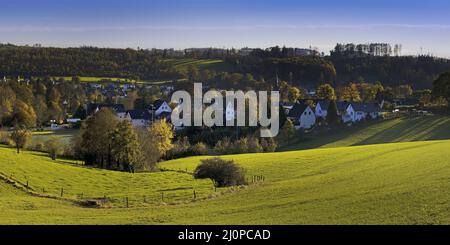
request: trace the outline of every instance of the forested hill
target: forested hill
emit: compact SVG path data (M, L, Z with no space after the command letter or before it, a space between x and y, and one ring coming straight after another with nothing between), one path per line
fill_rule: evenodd
M416 89L430 88L433 82L439 74L450 70L450 60L426 56L413 57L409 56L403 56L395 57L387 56L343 57L332 56L327 58L335 67L337 76L336 81L352 81L357 82L361 79L372 82L379 81L386 85L410 84Z
M53 76L94 76L117 77L148 79L154 79L171 76L169 67L160 60L159 57L150 55L144 51L139 51L131 49L111 49L87 47L75 48L49 48L6 45L0 45L0 75L13 76L44 76L48 75Z
M430 88L433 82L440 73L450 70L450 60L425 56L416 57L368 56L329 56L323 57L311 56L301 57L283 56L283 51L278 54L255 52L247 56L242 56L225 53L219 57L215 57L214 65L194 65L203 63L194 61L203 61L207 64L211 58L199 56L172 57L144 50L97 48L92 47L70 48L32 47L26 46L0 45L0 76L73 76L118 77L147 80L188 78L192 77L192 66L199 70L209 70L218 75L222 72L251 74L256 78L263 78L267 80L273 80L276 73L283 80L302 86L306 85L313 86L327 82L333 82L337 85L342 83L363 81L370 82L380 82L385 85L393 86L401 84L410 84L416 89Z

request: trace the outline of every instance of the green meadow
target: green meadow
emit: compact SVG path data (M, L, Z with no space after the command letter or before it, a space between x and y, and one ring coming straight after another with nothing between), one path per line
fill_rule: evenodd
M433 116L425 116L409 118L398 118L377 122L365 123L342 129L332 132L327 132L316 135L306 135L304 139L299 143L293 144L282 148L281 151L292 150L297 150L319 148L324 148L350 146L402 142L450 139L450 116L445 116L435 115Z
M167 59L164 61L172 65L177 69L186 71L189 66L194 66L200 69L207 69L221 71L227 71L231 69L230 65L226 63L222 60L216 59L194 59L185 58L181 59Z
M65 160L53 161L43 153L25 152L18 155L11 149L0 146L0 224L7 224L450 224L450 140L439 140L449 123L448 117L431 117L391 120L369 125L365 127L379 133L356 134L361 128L356 128L342 136L324 141L331 143L321 145L314 149L258 154L229 155L222 158L232 159L245 168L250 185L243 187L214 189L209 180L194 180L190 174L183 171L192 172L202 159L209 156L184 158L161 163L160 167L171 171L132 174L89 168ZM96 208L81 207L76 201L81 199L100 200L107 196L105 204ZM264 181L252 182L254 175L264 176ZM428 121L430 127L421 126L422 120ZM400 128L404 130L404 137L396 133ZM63 198L60 198L60 188L64 188ZM129 207L124 206L127 196L129 200ZM414 131L417 126L423 130ZM25 188L28 180L29 189Z

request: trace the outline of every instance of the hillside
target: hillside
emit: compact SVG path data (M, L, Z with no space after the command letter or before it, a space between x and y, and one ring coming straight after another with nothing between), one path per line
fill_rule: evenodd
M247 170L247 176L264 175L266 181L238 190L222 190L206 199L187 201L180 191L180 198L186 201L166 204L160 203L138 203L137 198L129 208L125 208L118 203L109 208L84 208L74 205L70 202L29 196L10 187L5 181L0 181L0 208L6 212L0 212L0 223L5 224L207 224L441 224L450 222L450 165L448 165L450 141L446 140L332 148L261 154L231 155L223 158L235 160ZM18 157L13 150L1 147L0 171L5 177L11 174L23 182L26 176L32 186L46 186L57 195L59 186L66 185L69 193L85 192L93 196L101 196L107 191L110 196L122 197L133 193L137 195L152 193L156 190L184 188L191 187L197 182L196 188L206 191L212 187L208 182L195 181L185 174L172 172L133 174L120 173L86 168L61 162L50 162L46 156L27 151ZM193 170L203 157L194 157L162 163L163 168Z
M76 199L82 196L86 199L103 199L106 195L109 205L124 207L125 204L124 198L128 197L130 206L139 205L143 205L149 203L160 203L161 197L161 192L164 192L164 197L166 202L175 202L191 201L194 189L198 198L204 197L213 192L212 183L207 180L194 180L189 174L172 172L151 173L133 174L85 167L72 162L61 160L54 162L44 154L32 152L25 152L22 154L16 154L13 149L4 148L0 146L1 155L0 162L0 175L10 178L24 185L28 184L32 191L42 194L48 194L60 197L62 188L64 198Z
M450 116L444 116L436 115L434 116L429 116L410 118L400 118L378 122L368 123L357 125L341 130L310 135L306 135L299 143L293 144L282 148L281 151L294 150L351 146L375 144L401 142L450 139Z
M217 72L247 73L251 74L256 78L263 77L269 81L277 74L281 80L290 81L295 85L314 87L325 82L331 82L337 85L341 83L365 81L374 83L379 80L383 85L396 86L403 84L410 84L415 89L430 88L433 82L439 74L450 70L450 60L427 56L411 57L413 56L353 57L329 56L322 57L302 56L289 57L283 54L279 47L270 48L279 51L274 53L265 51L255 52L247 56L231 55L222 55L210 56L206 55L174 57L167 55L153 53L149 50L120 49L87 47L71 48L37 47L9 45L0 45L0 77L6 76L39 77L50 76L70 78L76 76L82 77L84 82L106 78L116 78L147 81L161 81L181 79L187 78L186 73L188 66L193 65L201 70L206 69Z

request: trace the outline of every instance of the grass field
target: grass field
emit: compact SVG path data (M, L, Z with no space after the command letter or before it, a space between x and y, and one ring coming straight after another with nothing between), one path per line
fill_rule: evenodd
M360 125L355 125L347 129L334 132L327 132L323 134L315 135L308 135L299 143L290 145L281 149L282 151L291 150L338 147L399 142L423 141L428 140L437 140L450 139L450 116L444 116L436 115L434 116L427 116L411 118L400 118L379 122L367 123Z
M80 131L77 129L62 129L60 130L35 132L32 133L32 139L30 143L31 144L35 144L38 142L45 143L49 138L54 137L59 138L62 144L67 145L71 144L71 142L72 138Z
M450 151L450 141L428 141L338 148L319 149L276 153L228 156L224 158L235 160L247 169L247 175L264 175L266 180L262 183L228 193L223 189L215 198L195 201L177 202L170 205L159 203L141 203L137 200L133 200L130 208L124 208L118 203L110 208L83 208L64 201L28 196L22 192L14 190L7 184L2 183L0 208L5 211L0 213L0 223L7 224L191 224L413 224L433 224L450 223ZM0 171L5 175L11 174L23 182L27 178L33 186L48 186L48 191L58 194L60 185L65 185L69 193L84 192L96 197L106 194L120 198L126 195L140 195L153 193L157 190L183 188L194 185L206 192L212 187L207 181L194 181L187 175L175 173L159 173L127 174L87 168L49 161L47 157L28 152L19 157L9 149L1 148ZM193 157L164 163L163 167L175 169L193 169L203 157ZM185 198L181 189L180 198Z
M219 71L228 71L231 69L230 65L226 63L222 60L212 59L194 59L185 58L181 59L168 59L164 61L172 65L177 69L186 71L189 66L191 65L195 66L200 69L207 69Z
M22 154L15 154L13 149L9 149L1 147L2 156L0 162L0 173L17 181L24 185L28 182L29 187L34 191L38 193L59 196L63 188L63 197L76 198L82 194L83 198L100 199L106 196L112 205L124 206L124 198L128 197L130 205L138 205L145 204L144 199L144 195L148 202L160 202L161 198L161 192L164 192L166 202L180 202L192 199L194 189L199 198L204 197L211 193L213 189L212 183L207 180L194 180L191 175L182 173L171 172L153 173L144 173L134 174L84 167L74 162L62 160L55 162L50 160L47 155L34 152L25 152Z
M0 146L0 224L450 224L450 140L430 140L448 136L448 117L435 117L392 120L349 131L346 136L330 136L329 143L320 145L317 149L260 154L229 155L222 158L232 159L246 169L247 178L251 180L253 175L264 175L265 181L240 188L221 188L215 192L209 180L195 180L188 174L176 171L187 169L190 173L206 156L185 158L161 163L161 167L175 171L133 174L88 168L66 161L52 161L44 154L28 152L17 155L13 149ZM84 199L102 199L106 194L108 201L102 208L83 208L72 201L80 199L82 192ZM65 200L34 196L22 190L27 180L34 193L58 197L63 187ZM13 179L22 189L16 189L8 179ZM410 140L415 142L386 143L387 139L393 142ZM129 197L129 208L125 207L125 197ZM377 143L373 145L360 145L364 143ZM197 198L192 197L195 188ZM160 196L164 192L164 201Z

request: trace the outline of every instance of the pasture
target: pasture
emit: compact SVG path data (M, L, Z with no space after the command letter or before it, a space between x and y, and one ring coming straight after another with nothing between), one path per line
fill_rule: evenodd
M47 187L49 192L58 195L60 186L66 186L70 198L81 192L90 197L100 197L106 194L119 200L125 196L142 196L164 190L173 191L174 203L146 203L140 198L133 201L128 209L120 203L113 203L108 208L82 208L68 201L36 197L11 188L11 184L1 183L0 220L2 224L450 224L450 151L450 140L439 141L425 141L317 149L274 153L223 156L227 159L233 159L247 170L247 176L263 175L266 180L244 188L219 190L215 194L210 181L195 181L189 174L170 172L128 174L88 168L61 161L53 162L47 156L31 152L16 155L12 149L0 148L0 171L3 176L9 176L22 182L29 179L31 187L36 186L37 192L41 186ZM193 170L204 156L180 159L162 163L162 167L175 170L182 169ZM207 198L194 200L190 196L192 186Z

